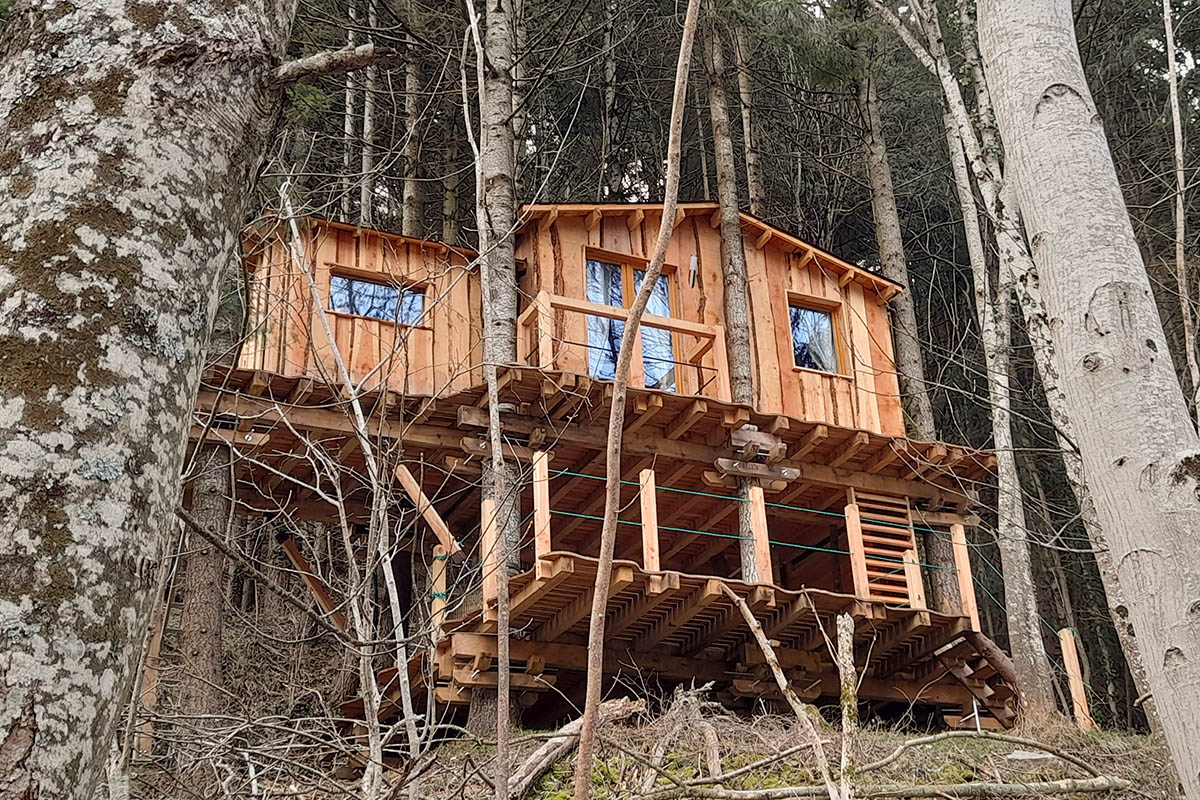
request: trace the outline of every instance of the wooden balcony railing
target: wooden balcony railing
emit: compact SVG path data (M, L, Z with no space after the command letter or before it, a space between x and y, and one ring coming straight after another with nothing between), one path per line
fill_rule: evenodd
M588 374L589 363L586 319L590 316L626 321L629 314L627 309L549 293L542 290L518 319L518 360L540 368ZM723 326L647 314L642 317L641 328L668 331L671 336L675 391L680 394L701 395L726 402L730 400L729 378ZM630 372L630 386L646 387L641 331L635 342Z

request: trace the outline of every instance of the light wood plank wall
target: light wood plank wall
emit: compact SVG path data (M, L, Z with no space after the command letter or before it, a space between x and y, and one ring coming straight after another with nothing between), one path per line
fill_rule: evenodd
M478 273L470 268L467 255L438 244L370 231L358 231L350 226L314 219L302 228L303 249L313 272L339 350L353 381L368 391L383 388L408 395L425 396L450 393L482 382L480 342L481 302ZM279 228L262 237L248 236L244 247L250 271L250 332L239 360L239 367L340 385L333 351L313 305L309 287ZM333 275L423 287L425 315L420 325L409 326L329 311L330 280Z
M753 365L758 410L890 435L904 435L887 304L874 288L857 280L841 280L844 270L822 256L809 255L785 240L773 239L756 248L757 231L748 230L742 238L748 273ZM515 252L523 267L520 286L525 304L541 291L584 299L584 249L589 246L641 258L649 257L658 228L659 212L590 214L579 206L551 217L540 211L519 235ZM711 225L711 210L690 211L676 227L667 254L668 270L672 269L673 315L679 318L711 325L724 325L724 310L720 231ZM837 331L840 375L795 368L788 314L789 301L825 306L832 311ZM554 311L555 367L568 371L587 374L586 321L581 315ZM679 392L715 396L715 391L699 389L692 370L685 370L680 380ZM691 349L698 341L680 342L677 337L676 356ZM688 279L693 255L697 263L694 284Z

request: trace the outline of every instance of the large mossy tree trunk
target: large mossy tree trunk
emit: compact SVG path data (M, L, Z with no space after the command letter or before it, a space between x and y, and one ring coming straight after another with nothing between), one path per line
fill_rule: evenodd
M126 700L151 606L157 568L178 496L187 425L223 269L236 255L249 189L280 104L274 71L284 56L294 10L293 0L231 0L222 4L18 2L10 11L0 38L0 246L0 529L0 612L7 633L0 654L0 797L89 797L103 773L104 754Z

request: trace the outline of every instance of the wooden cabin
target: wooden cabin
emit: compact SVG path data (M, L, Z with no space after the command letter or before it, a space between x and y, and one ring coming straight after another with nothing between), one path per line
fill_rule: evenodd
M960 446L905 438L886 304L901 288L748 215L742 215L741 245L748 267L754 404L731 402L717 205L681 204L662 277L652 296L635 351L622 458L622 507L606 630L608 675L636 672L644 682L713 681L731 706L777 696L762 655L724 585L746 600L773 641L798 694L812 700L837 693L836 671L824 640L839 612L856 620L864 700L942 708L960 716L980 707L1008 726L1017 713L1010 669L980 633L966 538L974 486L991 469L992 457ZM304 439L328 442L349 475L363 468L346 407L343 363L377 436L401 446L393 474L400 510L419 514L426 531L411 556L429 565L430 598L416 597L413 614L434 620L429 648L415 656L409 672L448 711L466 707L473 689L495 687L495 510L479 491L489 405L481 367L481 294L474 253L460 248L310 218L297 237L271 223L246 233L252 333L235 367L212 375L197 401L197 427L251 452L238 462L244 512L329 518L333 513L312 489L311 460L295 457ZM515 688L523 705L546 720L569 709L562 696L580 700L603 501L604 449L616 348L661 220L661 205L527 205L515 241L519 284L518 361L497 367L506 457L521 465L521 568L509 581ZM921 564L920 532L951 540L954 565ZM926 588L935 569L952 570L958 598L933 608ZM364 517L370 497L361 485L345 491L351 516ZM750 536L738 526L741 504L749 504ZM328 610L332 592L321 588L316 601ZM751 479L747 496L738 495L738 480Z

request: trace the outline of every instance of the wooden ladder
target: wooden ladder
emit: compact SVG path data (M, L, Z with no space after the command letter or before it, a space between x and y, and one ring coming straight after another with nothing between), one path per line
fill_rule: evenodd
M846 524L856 595L868 600L925 609L926 604L917 553L910 505L907 497L893 497L848 489L847 493Z

